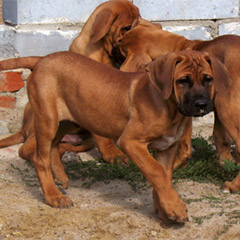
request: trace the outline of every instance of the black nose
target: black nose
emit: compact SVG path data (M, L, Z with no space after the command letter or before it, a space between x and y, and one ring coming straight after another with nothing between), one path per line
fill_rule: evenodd
M203 99L200 99L196 100L194 104L196 108L201 109L202 109L206 108L207 104L207 100Z

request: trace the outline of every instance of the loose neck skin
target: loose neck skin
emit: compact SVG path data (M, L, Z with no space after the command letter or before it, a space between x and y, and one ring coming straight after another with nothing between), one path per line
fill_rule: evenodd
M149 49L146 51L149 51L149 54L153 60L159 57L160 56L165 55L171 52L175 52L185 50L192 50L202 43L204 41L198 40L189 40L187 39L183 36L163 30L159 30L154 39L154 35L151 37L153 37L152 41L154 42L153 46Z
M202 42L204 41L200 40L190 40L186 38L183 36L177 34L162 30L163 32L163 37L162 37L166 42L167 40L167 49L169 49L169 52L174 51L188 50L192 50Z

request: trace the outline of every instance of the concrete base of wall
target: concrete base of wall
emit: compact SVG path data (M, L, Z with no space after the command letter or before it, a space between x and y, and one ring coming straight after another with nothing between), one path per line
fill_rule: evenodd
M53 52L62 51L67 51L73 39L78 35L81 30L82 26L75 26L71 28L64 28L61 26L52 25L42 26L37 26L27 25L19 27L13 27L5 25L0 25L0 59L15 57L32 56L34 55L39 56L43 56Z
M38 56L42 56L59 51L67 51L73 39L78 35L82 28L82 24L68 26L61 24L54 24L52 25L21 25L16 27L5 25L0 25L0 59L15 57L31 56L35 55ZM189 22L162 22L163 29L182 35L189 39L197 39L208 40L219 35L228 34L236 34L240 35L240 22L225 22L215 23L211 21L197 22L192 21L190 26Z

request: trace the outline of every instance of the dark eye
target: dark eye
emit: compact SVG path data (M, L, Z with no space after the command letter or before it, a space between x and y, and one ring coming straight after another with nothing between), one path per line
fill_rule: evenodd
M187 77L183 77L177 80L176 83L181 85L184 86L192 87L193 85L193 84L189 76L185 76Z
M203 85L208 85L213 81L213 77L209 76L211 75L204 74L203 77Z
M125 27L120 30L124 31L129 31L131 29L131 25L126 27Z

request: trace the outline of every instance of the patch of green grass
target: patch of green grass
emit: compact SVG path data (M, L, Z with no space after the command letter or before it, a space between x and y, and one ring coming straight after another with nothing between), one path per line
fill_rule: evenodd
M218 240L223 234L227 233L230 228L232 225L230 224L226 224L224 225L222 230L218 231L214 239L214 240Z
M219 198L215 197L212 195L202 195L201 198L189 198L191 199L184 198L182 195L181 197L184 201L185 203L189 204L193 202L203 202L201 201L206 200L210 203L215 203L213 204L220 203L225 199L223 198Z
M225 198L221 198L217 197L219 198L212 196L214 195L204 195L203 197L210 202L219 203L223 201L224 199Z
M190 158L186 167L182 169L175 170L173 174L173 181L177 181L187 179L200 182L211 182L215 184L221 184L226 180L230 181L235 178L240 169L240 164L237 166L230 162L226 161L224 166L220 166L216 159L212 145L202 138L199 137L192 140L192 145L195 150ZM133 190L144 189L150 186L136 165L130 161L128 166L119 166L116 164L111 165L105 162L101 159L98 159L90 161L83 161L72 160L65 162L65 166L67 174L71 179L80 179L84 181L83 186L90 187L94 182L101 181L107 183L115 179L121 179L127 181ZM39 183L37 182L35 174L29 174L31 163L26 161L27 165L26 169L19 169L12 164L11 167L19 172L23 180L30 186L34 186ZM149 152L154 156L154 150ZM189 201L201 201L199 199ZM215 201L219 201L216 198Z
M232 162L226 161L224 166L219 165L215 156L215 152L213 149L212 145L202 138L199 137L192 140L192 145L195 150L190 158L186 167L182 169L178 169L174 171L173 178L174 180L183 179L190 179L194 181L203 182L211 182L217 184L221 184L227 180L232 180L236 176L240 169L240 164L236 165Z
M32 173L31 174L31 170L29 168L27 168L32 165L31 164L27 162L26 162L27 164L25 165L29 166L27 167L22 169L19 168L12 164L10 164L11 167L19 173L22 180L26 185L26 186L30 187L34 187L39 186L39 181L38 183L37 177L35 173L36 172Z
M173 180L176 181L183 179L190 179L199 182L211 182L218 185L227 180L232 180L237 174L240 169L240 165L237 166L227 160L224 166L220 166L216 159L212 145L202 138L199 137L192 140L192 145L195 150L190 158L186 167L182 169L175 170L173 174ZM118 166L117 164L111 165L101 160L83 161L70 161L65 164L68 176L72 179L80 179L84 181L83 186L90 187L94 182L101 181L107 183L114 179L122 179L128 182L131 187L135 190L140 189L144 189L150 186L145 179L136 165L130 161L128 166ZM149 152L154 155L153 151Z
M231 216L232 219L238 219L236 220L240 221L240 211L238 210L233 210L233 211L226 214L227 216Z
M186 204L190 204L194 202L201 202L205 199L201 198L196 198L192 199L194 198L189 199L185 198L181 196L181 197L184 201Z
M218 231L214 239L215 240L217 240L224 234L234 225L238 225L240 222L240 211L238 210L234 210L231 212L226 213L226 215L228 218L226 224L224 224L223 229Z
M72 179L79 179L84 180L83 186L90 187L94 183L98 181L103 181L101 182L108 183L114 179L122 179L128 182L129 184L134 190L147 188L149 185L144 177L136 165L130 161L127 166L119 166L116 164L110 165L102 160L82 161L80 158L80 161L73 161L66 163L66 169L68 176Z
M204 215L206 216L196 217L192 216L193 222L199 224L200 225L205 221L203 220L208 220L212 218L214 215L214 213L210 213L212 214Z

